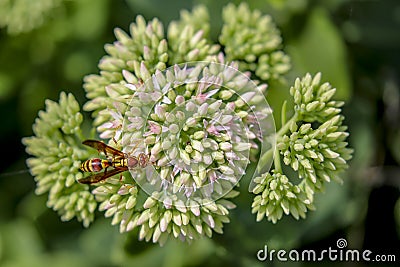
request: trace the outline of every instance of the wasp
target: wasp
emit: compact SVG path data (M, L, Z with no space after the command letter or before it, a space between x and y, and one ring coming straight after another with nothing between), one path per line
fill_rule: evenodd
M82 143L85 145L94 148L105 155L107 159L96 158L88 159L82 163L80 169L84 172L98 172L86 177L78 180L79 183L86 184L90 184L97 183L117 174L134 168L139 167L143 168L147 166L149 159L148 155L141 153L137 156L132 156L128 154L118 150L100 141L96 140L86 140ZM111 166L112 170L108 170Z

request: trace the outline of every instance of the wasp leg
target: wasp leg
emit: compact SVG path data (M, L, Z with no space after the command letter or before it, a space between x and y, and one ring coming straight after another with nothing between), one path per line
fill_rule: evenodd
M113 137L112 139L116 146L118 146L118 144L115 138Z
M133 156L134 151L136 150L139 145L140 141L137 141L135 145L131 150L128 154L127 152L127 155L132 156Z

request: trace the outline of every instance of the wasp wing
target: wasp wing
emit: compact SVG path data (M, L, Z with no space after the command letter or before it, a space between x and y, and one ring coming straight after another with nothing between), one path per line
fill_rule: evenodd
M108 172L107 170L103 172L94 174L84 178L78 180L79 183L86 184L92 184L97 183L106 179L110 177L125 171L128 169L126 168L116 168Z
M124 153L110 146L109 146L102 142L97 140L86 140L81 143L88 146L94 148L100 152L103 152L107 157L109 154L120 157L124 157Z

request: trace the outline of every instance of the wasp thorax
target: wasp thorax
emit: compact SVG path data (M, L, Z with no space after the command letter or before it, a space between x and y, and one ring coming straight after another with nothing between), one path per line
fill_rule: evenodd
M131 169L137 167L138 163L139 162L137 158L133 157L128 157L127 160L127 165L129 169Z

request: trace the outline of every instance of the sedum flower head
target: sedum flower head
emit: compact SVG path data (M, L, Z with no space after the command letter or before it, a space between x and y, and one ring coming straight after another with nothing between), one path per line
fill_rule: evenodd
M211 61L215 54L219 52L219 45L211 44L209 42L205 35L206 33L204 29L197 29L194 25L188 24L184 25L176 23L170 23L168 30L168 35L170 54L174 56L170 58L170 64L185 62L189 62L203 60Z
M297 78L294 85L290 89L290 93L294 100L295 107L293 108L300 118L306 122L313 122L315 121L321 123L334 116L338 115L341 111L341 106L343 106L344 102L331 100L337 90L328 83L321 84L321 73L317 73L313 78L310 74L305 75L302 79Z
M341 126L343 117L337 115L315 129L308 123L304 124L299 128L293 127L287 135L284 135L281 141L278 145L280 152L283 156L283 160L286 165L290 165L292 169L299 172L299 178L307 178L307 184L315 189L321 189L324 181L328 182L332 179L340 181L339 173L348 167L347 160L351 159L351 149L347 148L347 143L345 140L349 134L346 131L347 127Z
M106 123L98 128L106 138L114 138L126 152L135 155L141 152L147 154L152 165L143 170L137 169L130 171L134 180L126 191L127 184L100 185L94 192L103 202L100 207L106 211L106 216L113 216L113 223L120 223L120 232L129 231L139 226L141 239L164 243L170 236L184 240L191 240L204 235L211 236L213 231L222 233L222 223L228 222L229 209L235 206L226 199L238 195L232 189L237 185L247 166L251 149L259 149L259 143L266 134L260 129L273 125L268 106L262 93L266 85L257 86L245 75L237 71L235 63L229 66L218 63L199 62L180 66L176 65L163 72L158 71L140 85L130 84L124 85L132 91L130 101L114 103L117 111L108 110L116 120L112 124ZM149 195L144 203L137 202L137 195Z
M238 6L231 4L227 5L223 11L223 17L224 23L221 34L219 38L220 43L224 46L224 50L228 60L233 60L238 61L242 70L251 70L260 80L274 80L281 79L283 75L289 71L290 67L290 60L288 56L280 50L282 47L282 39L279 31L272 20L271 16L267 15L262 15L259 10L251 11L246 3L242 3Z
M157 19L147 23L139 16L131 26L129 35L116 29L117 42L106 47L107 55L100 62L100 75L86 76L84 87L90 100L85 104L84 109L93 112L96 126L101 138L116 140L124 151L136 155L140 152L148 154L154 167L143 171L131 171L134 180L130 180L130 186L139 186L127 193L123 184L117 182L113 185L101 186L93 193L107 195L98 199L107 216L113 216L113 224L120 224L120 231L125 232L140 226L142 239L164 242L169 235L189 241L202 235L211 235L212 231L222 232L222 223L228 221L228 212L234 205L225 198L236 193L227 193L237 185L249 161L249 156L259 149L258 142L262 135L260 128L256 123L258 118L265 124L269 124L268 131L274 128L268 105L260 105L261 100L265 102L262 92L266 90L266 85L257 86L248 79L248 75L238 74L237 65L233 64L229 67L201 62L197 64L179 66L174 64L191 61L201 61L225 63L224 55L219 52L219 45L212 44L208 37L208 15L205 8L200 6L191 13L182 12L180 21L170 23L165 37L162 25ZM161 202L143 210L143 202L136 202L137 194L142 197L145 192L149 195L146 199L154 199ZM170 212L183 218L183 222L166 220L172 224L167 228L161 215L169 216ZM251 110L250 105L260 106L256 114ZM179 233L178 228L185 229Z
M99 63L99 67L101 71L101 75L90 75L85 77L84 89L86 90L86 95L90 100L84 106L84 110L89 111L93 111L94 121L94 125L98 125L112 119L112 117L105 115L103 111L112 106L115 96L130 95L130 90L120 84L127 83L138 83L142 80L146 80L148 75L140 70L144 67L152 72L158 69L165 69L168 58L168 49L167 42L164 38L164 33L163 26L157 19L153 19L151 22L147 23L142 16L138 16L135 23L130 24L130 35L124 32L120 29L116 29L115 33L117 40L114 44L105 46L108 55L103 57Z
M26 150L32 157L26 160L31 173L35 178L37 184L36 193L41 194L48 193L48 197L47 206L57 211L60 215L62 220L66 221L75 217L87 227L94 218L94 211L98 204L88 190L88 186L76 183L76 180L82 178L82 174L79 170L80 162L88 158L88 153L80 148L82 115L79 112L79 106L73 95L69 94L61 93L59 102L57 103L46 99L46 111L40 111L39 116L36 120L33 129L35 136L23 138L23 142L26 147Z
M340 173L347 168L353 152L348 146L346 139L350 135L346 132L347 127L343 125L344 117L340 114L343 103L332 100L336 90L328 83L321 84L321 74L319 73L313 77L309 73L301 79L296 79L295 83L290 92L294 99L294 116L284 124L277 134L277 144L274 159L274 170L272 175L268 173L255 178L252 190L256 195L253 204L253 213L257 213L257 221L265 216L274 222L281 218L282 214L292 214L296 219L300 216L304 218L304 213L313 206L314 194L324 189L324 184L333 180L341 182ZM282 171L280 166L281 158L284 164L291 167L300 179L299 185L294 185ZM273 154L268 151L262 158Z
M204 37L208 38L209 37L210 25L210 17L207 8L203 5L197 5L199 6L195 6L191 12L187 10L181 10L180 13L180 20L176 21L172 21L169 25L170 28L175 28L181 31L187 26L191 27L196 31L202 30L203 32Z
M289 132L284 136L278 146L282 155L284 156L284 163L291 166L295 171L299 170L300 177L309 177L312 184L318 185L318 177L328 182L332 179L340 180L338 174L349 166L347 162L352 156L352 149L349 149L346 140L348 136L347 126L343 125L344 117L341 113L341 107L344 103L340 101L334 101L332 98L336 90L328 83L321 84L321 74L319 73L312 77L309 73L302 79L296 79L295 84L290 90L291 95L293 96L295 105L294 108L297 119L302 121L301 124L292 122L289 128Z
M137 84L148 79L157 70L163 70L167 67L177 63L192 61L206 60L210 60L215 57L219 50L219 46L211 44L206 37L208 27L204 26L198 28L199 23L195 24L185 24L181 22L174 22L169 25L167 37L165 36L162 23L158 19L154 19L147 23L142 16L138 16L135 23L130 24L130 34L125 33L120 28L115 30L117 41L112 44L106 45L105 49L108 55L103 57L99 63L100 75L90 75L85 77L84 89L86 90L86 95L90 100L84 106L84 110L93 112L95 126L113 119L102 112L113 105L114 100L121 101L121 99L115 99L115 97L124 97L124 95L130 95L131 91L123 85L128 83L131 84ZM199 7L194 10L195 16L208 18L204 8ZM181 14L187 21L188 12ZM208 25L207 21L203 25Z
M257 221L261 221L265 217L274 223L281 219L283 214L290 214L297 219L300 217L305 218L307 209L313 209L312 200L307 197L301 185L295 185L283 174L273 171L272 174L266 173L254 179L254 182L257 184L253 190L253 192L256 196L252 204L252 213L257 213Z
M236 206L226 199L238 196L238 192L234 191L229 192L224 198L216 201L212 201L197 199L193 199L190 204L175 200L173 196L169 198L165 196L164 192L154 192L149 197L129 176L122 185L120 180L115 178L111 178L99 186L92 192L96 195L96 199L101 203L99 209L105 212L106 217L112 217L112 225L119 224L120 233L131 231L136 228L139 228L139 239L163 244L170 238L178 238L184 241L190 241L205 236L211 237L213 232L222 233L223 223L229 222L229 210Z
M184 62L188 62L205 60L210 61L214 59L220 48L218 44L212 44L208 37L210 27L209 20L209 15L205 6L196 6L191 13L185 10L181 11L181 20L171 22L168 27L168 38L171 57L170 65L177 64Z
M117 41L104 47L107 53L99 62L100 75L89 75L85 77L84 89L89 100L84 106L84 110L93 112L94 125L98 126L113 119L106 110L110 108L115 109L113 105L114 101L122 102L122 98L128 98L131 93L123 84L139 84L147 79L158 70L162 71L171 66L185 62L200 61L216 61L220 51L220 45L212 43L208 36L209 28L209 16L204 6L198 6L191 13L186 11L181 12L181 19L170 24L166 35L164 32L162 23L156 19L146 23L142 16L138 16L135 23L130 24L130 33L128 34L119 29L115 30ZM252 71L262 80L279 79L289 69L288 58L280 49L281 39L279 32L269 16L262 16L258 11L250 12L247 5L243 4L238 7L229 4L224 12L225 23L221 33L220 42L225 48L223 57L229 61L234 60L239 63L239 71ZM231 19L232 16L241 18L241 22L237 23Z

